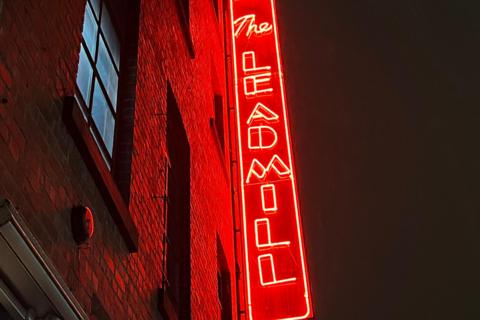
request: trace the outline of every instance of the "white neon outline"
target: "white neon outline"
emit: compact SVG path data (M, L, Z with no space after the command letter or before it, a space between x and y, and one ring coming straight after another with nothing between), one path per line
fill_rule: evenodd
M290 246L291 241L272 242L271 235L270 221L269 218L259 218L261 219L257 219L254 221L255 229L255 235L256 245L258 249L268 249L280 247L285 247ZM259 226L261 225L266 225L267 233L267 243L259 243Z
M267 71L271 70L271 66L267 66L257 67L256 64L256 59L255 52L253 51L246 51L242 53L242 68L245 74L247 73L254 72L263 71ZM247 58L250 58L252 62L252 67L247 67L246 64Z
M243 77L244 91L245 95L250 97L251 96L256 96L260 94L268 94L273 92L273 88L269 87L260 89L258 87L263 84L271 82L272 78L272 73L270 72L266 72L264 73L256 74L248 76ZM248 87L249 83L253 86L253 90L250 91Z
M255 22L256 16L255 14L249 14L236 19L233 24L234 26L240 23L240 26L236 29L234 33L235 37L238 37L248 24L246 36L250 37L254 32L256 36L260 36L270 34L273 29L273 25L267 22L260 23L258 26Z
M242 53L242 68L245 75L243 81L244 88L244 92L246 96L255 96L259 94L265 94L273 92L273 88L269 87L260 89L257 88L266 83L270 83L272 80L271 66L267 66L257 67L255 52L253 51L246 51ZM248 87L249 84L253 86L253 90L251 92ZM250 61L251 66L246 63Z
M231 31L233 54L232 53L233 61L235 102L237 121L237 134L239 155L240 173L242 218L243 224L246 220L245 195L245 187L243 163L242 142L239 104L238 70L237 69L237 56L233 21L234 23L234 0L230 0L230 17ZM305 319L312 316L312 314L309 284L307 281L308 277L305 259L305 251L302 234L302 227L300 220L298 205L298 193L296 188L295 179L292 170L291 180L294 191L294 201L300 252L302 268L304 288L304 295L306 303L306 313L300 316L281 319L284 320L296 320ZM278 68L284 115L286 115L286 111L285 94L281 64L278 35L278 28L276 22L276 14L274 0L270 0L272 12L272 20L274 28L274 33L276 48ZM252 309L250 274L248 247L247 228L243 227L245 263L246 284L247 290L247 307L248 311L247 316L250 320L253 320ZM292 164L291 145L289 132L287 129L286 133L289 158L290 164ZM286 117L285 122L285 126L288 130L288 120Z
M277 144L278 140L278 136L276 132L272 127L268 126L260 125L262 126L253 126L248 128L248 146L250 150L260 150L271 149ZM274 138L273 142L269 145L267 146L263 145L263 137L262 130L265 129L272 133L273 133ZM258 133L258 143L260 143L256 146L252 145L252 130L258 130L257 135Z
M247 120L247 125L249 125L254 121L262 118L270 122L276 121L280 118L277 114L260 102L258 102ZM266 111L266 113L265 113L261 111Z
M276 172L279 177L286 177L291 175L291 171L290 169L277 154L274 154L266 167L259 161L255 158L253 159L247 176L246 183L250 183L250 180L253 174L255 176L260 180L264 179L268 173L272 169ZM260 173L256 172L259 168L262 172Z
M269 286L283 284L291 282L295 282L297 280L296 277L287 278L285 279L278 280L277 281L275 268L273 260L273 255L271 254L264 254L258 256L258 267L260 279L260 282L262 286ZM271 271L272 271L273 281L265 282L263 278L262 258L264 261L266 257L270 261Z
M266 184L261 186L261 194L262 206L263 212L268 213L276 212L278 210L277 203L276 193L276 189L274 184ZM270 191L273 195L273 207L268 207L266 206L265 195L266 189L270 189L266 191Z

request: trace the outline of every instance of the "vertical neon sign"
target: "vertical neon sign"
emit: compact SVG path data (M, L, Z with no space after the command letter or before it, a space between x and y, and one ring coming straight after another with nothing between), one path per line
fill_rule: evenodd
M268 319L306 319L312 316L311 301L303 242L303 238L294 171L283 77L282 71L274 0L230 0L231 29L233 52L233 63L235 91L236 117L237 121L243 234L245 259L245 275L247 292L248 316L249 320Z

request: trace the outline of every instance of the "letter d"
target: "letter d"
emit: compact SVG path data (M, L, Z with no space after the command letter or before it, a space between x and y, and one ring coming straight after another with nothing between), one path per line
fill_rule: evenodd
M248 129L248 145L249 149L254 150L260 149L260 150L273 148L276 144L278 139L277 134L275 130L269 126L254 126L249 128Z

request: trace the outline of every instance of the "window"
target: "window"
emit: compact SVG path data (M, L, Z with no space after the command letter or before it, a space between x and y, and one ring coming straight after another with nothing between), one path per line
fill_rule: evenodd
M182 31L185 39L188 52L191 58L194 58L195 55L194 52L193 44L191 36L190 27L190 0L176 0L177 5L180 18L181 26Z
M79 61L76 82L76 92L74 97L65 97L63 115L63 120L104 199L130 251L135 252L138 248L138 233L129 212L132 152L133 152L134 115L136 92L140 4L139 0L85 0L85 6L82 37L79 46Z
M169 86L167 97L167 148L169 160L167 183L167 215L166 274L166 291L179 319L190 319L190 149L186 134L176 100Z
M217 234L217 282L218 296L221 308L221 320L232 320L231 285L230 278L230 274L227 261L223 247Z
M109 168L111 168L114 145L114 138L117 121L117 105L120 65L120 43L110 15L104 0L87 0L85 12L79 63L76 81L79 93L77 97L85 115L90 129L96 141Z
M214 110L215 116L214 120L217 137L218 137L222 151L224 151L225 145L224 123L223 99L221 95L215 94L214 97Z
M183 13L184 17L183 17L185 21L184 21L188 26L189 24L190 12L189 8L190 0L178 0L180 4L181 9Z
M212 0L213 5L215 12L215 13L218 19L219 14L219 10L218 1L220 0Z

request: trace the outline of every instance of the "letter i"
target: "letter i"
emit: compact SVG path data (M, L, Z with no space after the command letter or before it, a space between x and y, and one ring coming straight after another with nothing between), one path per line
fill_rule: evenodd
M273 213L277 211L278 210L277 206L276 193L275 185L273 184L266 184L261 186L262 210L266 213Z

